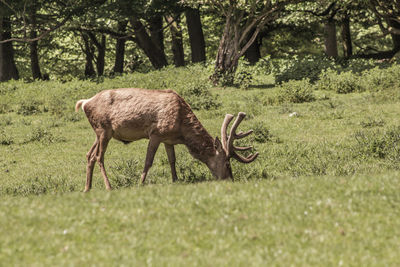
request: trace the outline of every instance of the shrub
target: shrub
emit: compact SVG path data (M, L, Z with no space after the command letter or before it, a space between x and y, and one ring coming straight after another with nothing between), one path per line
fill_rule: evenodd
M357 142L356 146L356 150L361 157L374 157L383 159L387 159L392 162L399 163L400 161L400 126L387 129L384 131L360 131L355 134L355 138Z
M253 75L248 71L242 70L243 71L238 71L235 75L235 83L242 89L248 89L250 86L253 79Z
M51 143L64 142L66 141L64 137L59 137L55 136L50 132L46 129L40 128L42 127L36 127L38 128L34 128L28 137L23 143L27 144L28 143L35 142L39 142L48 144Z
M64 115L68 109L66 105L66 102L62 97L58 97L54 95L54 96L51 97L46 104L46 110L52 114L58 117L60 117L64 116Z
M201 83L191 82L193 83L186 84L186 87L181 94L184 99L189 103L192 109L197 110L202 110L200 109L208 110L215 109L221 106L221 104L216 97L212 95L208 88L210 86L206 83L199 82Z
M333 91L337 93L344 94L354 92L358 92L365 91L365 89L360 83L360 77L352 72L350 71L339 73L337 71L330 69L322 72L319 78L320 78L316 85L318 89L323 90Z
M296 59L284 62L285 65L282 67L280 72L275 74L275 80L278 84L292 80L299 80L308 79L312 83L318 80L321 72L326 69L334 67L335 63L334 61L325 57L307 57L296 61Z
M26 99L22 101L21 102L18 109L17 110L17 114L26 115L31 115L39 113L41 113L40 106L42 104L40 101L33 99Z
M9 112L11 111L11 107L9 103L9 99L5 99L7 98L2 96L0 98L0 114L4 114Z
M5 117L0 117L0 126L4 125L5 126L12 125L13 122L12 121L11 117L7 116L3 116Z
M177 171L179 179L183 179L183 181L192 183L196 182L200 182L213 179L211 173L208 169L204 164L196 160L191 160L181 161L183 160L176 162Z
M138 167L138 161L131 159L127 159L129 160L122 160L118 161L115 165L111 166L112 175L111 179L112 178L111 182L116 188L123 187L130 187L130 186L138 184L139 178L141 173Z
M381 127L385 125L385 121L382 119L367 118L366 120L360 122L360 125L364 128Z
M363 72L362 75L363 76L362 83L365 88L370 91L379 91L383 90L400 88L400 82L399 77L400 69L400 65L394 65L385 69L381 69L377 67Z
M0 145L10 145L14 143L13 138L7 134L5 132L2 128L0 131Z
M264 143L272 141L276 141L279 142L279 139L277 138L272 134L271 133L267 126L262 123L261 123L254 125L252 128L254 132L253 133L251 136L252 139L254 139L254 141L260 143Z
M312 102L316 99L313 92L313 87L310 83L308 79L301 80L294 80L287 82L281 84L278 88L278 92L277 99L279 103L289 102L294 103Z

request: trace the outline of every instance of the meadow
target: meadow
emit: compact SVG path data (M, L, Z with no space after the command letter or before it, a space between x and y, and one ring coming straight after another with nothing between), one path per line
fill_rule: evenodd
M89 265L207 266L213 265L332 266L398 266L400 262L398 255L400 244L400 178L399 166L400 160L400 98L399 65L379 66L357 63L350 66L331 67L315 72L315 63L302 64L303 69L312 66L307 77L297 70L298 66L278 65L240 66L234 86L212 86L208 80L212 68L198 65L91 80L67 80L31 82L11 81L0 85L0 266ZM256 161L247 165L232 161L234 182L215 181L206 166L194 160L183 146L176 147L179 182L173 183L164 147L160 146L144 187L137 184L144 164L147 140L125 145L112 139L104 159L114 191L105 191L100 171L96 165L92 192L83 194L86 165L85 155L96 137L82 112L74 113L74 105L77 100L90 97L102 89L136 87L156 89L173 88L187 100L202 123L212 136L218 136L225 114L243 111L248 115L240 126L240 130L254 129L254 134L243 140L243 144L251 144L260 155Z

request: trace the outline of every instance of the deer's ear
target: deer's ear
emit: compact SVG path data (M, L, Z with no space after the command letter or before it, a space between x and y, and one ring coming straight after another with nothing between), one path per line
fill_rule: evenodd
M222 151L223 153L223 149L222 144L218 137L216 137L214 141L214 146L217 151L221 153Z

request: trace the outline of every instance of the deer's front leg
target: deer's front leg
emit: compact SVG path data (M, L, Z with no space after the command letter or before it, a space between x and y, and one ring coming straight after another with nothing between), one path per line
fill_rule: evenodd
M177 179L177 176L175 164L176 160L174 147L173 145L165 144L164 144L168 158L171 169L172 176L172 180L174 183Z
M160 143L159 139L156 137L152 137L151 135L148 146L147 151L144 169L142 174L141 177L141 184L143 185L144 183L148 172L153 163L154 157Z

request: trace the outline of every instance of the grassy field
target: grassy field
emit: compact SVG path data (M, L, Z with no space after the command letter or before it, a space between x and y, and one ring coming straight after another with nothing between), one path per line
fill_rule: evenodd
M342 94L324 90L312 91L314 101L305 103L278 102L282 88L273 86L273 76L258 76L247 90L230 87L225 88L204 86L208 73L200 68L186 69L182 68L144 74L133 74L97 82L84 81L27 83L13 82L0 84L0 266L74 265L89 264L98 266L121 265L177 266L192 265L311 266L398 266L400 243L400 175L399 171L400 155L400 88ZM94 134L84 115L73 111L76 100L89 97L103 89L120 87L173 88L188 99L200 120L213 136L218 135L225 113L247 112L247 119L240 125L240 130L255 129L254 134L242 142L253 145L260 155L256 161L248 165L233 162L234 182L214 181L206 167L191 158L185 147L177 147L178 183L172 184L170 171L164 147L160 147L144 187L136 186L144 163L147 140L125 145L114 140L110 142L105 161L114 191L105 192L100 172L96 166L92 192L83 195L86 163L85 155L94 140Z

